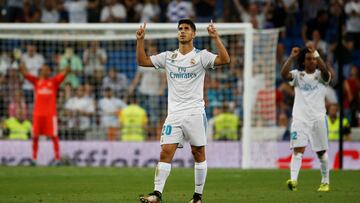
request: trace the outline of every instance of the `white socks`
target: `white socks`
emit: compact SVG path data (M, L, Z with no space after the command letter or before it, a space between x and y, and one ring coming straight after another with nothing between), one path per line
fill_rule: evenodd
M207 162L205 161L199 163L195 162L194 168L195 184L195 193L202 194L205 183L207 172Z
M296 153L294 152L293 152L291 161L290 166L291 176L291 180L293 180L297 181L299 172L301 167L302 162L302 158L303 154L301 153L294 154Z
M154 186L154 191L158 191L162 193L165 185L165 183L170 173L171 169L171 163L159 162L156 168L154 182L155 188ZM198 163L195 162L194 168L195 184L195 193L203 194L202 193L204 188L207 172L207 163L205 160L204 162Z
M320 164L320 169L322 178L321 183L325 183L329 184L329 172L328 159L328 155L326 151L320 158L319 156Z
M163 189L166 181L170 173L171 169L171 163L159 162L156 168L154 182L155 188L154 186L154 191L159 191L161 194L163 191Z

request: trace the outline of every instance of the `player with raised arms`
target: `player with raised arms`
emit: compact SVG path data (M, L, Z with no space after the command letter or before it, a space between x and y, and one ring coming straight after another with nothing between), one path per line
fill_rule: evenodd
M51 76L51 68L46 64L41 67L39 77L34 76L28 72L23 62L19 67L20 72L24 77L24 78L32 83L34 87L35 93L35 101L33 115L32 143L32 165L36 165L38 155L39 143L39 136L44 135L48 137L52 140L54 149L55 159L55 164L59 164L61 159L58 133L57 120L57 109L56 104L57 96L57 92L62 82L70 71L70 66L66 67L63 71L52 77Z
M295 87L295 99L292 112L293 120L291 125L290 146L293 151L290 167L290 172L291 178L287 182L288 188L293 191L297 191L298 179L298 175L301 167L302 159L306 145L310 142L312 150L316 152L320 162L320 167L322 179L318 192L327 192L330 190L329 183L329 161L327 152L328 148L328 135L326 113L325 102L326 86L328 86L332 78L330 70L311 43L305 48L301 49L297 47L292 48L291 54L283 66L281 72L283 79L289 81L291 85ZM293 62L297 62L299 69L290 70Z
M195 191L190 202L195 203L200 203L202 200L202 195L207 173L207 164L205 155L206 135L206 128L207 122L205 112L205 107L203 97L204 81L206 70L212 69L216 66L230 63L230 57L222 42L212 21L207 29L209 34L216 46L219 55L216 55L206 50L201 50L194 48L193 41L196 36L196 27L192 20L188 19L181 19L178 23L178 37L179 46L177 50L171 51L166 51L156 55L147 56L144 49L144 42L146 23L137 30L136 35L137 40L136 55L138 65L146 67L155 67L155 69L165 69L167 78L168 88L168 114L163 126L160 143L161 147L160 160L156 168L154 183L154 191L147 195L140 195L140 202L147 203L162 202L162 193L166 180L170 173L171 169L171 163L177 148L183 147L184 141L189 141L195 163L194 167L195 179Z

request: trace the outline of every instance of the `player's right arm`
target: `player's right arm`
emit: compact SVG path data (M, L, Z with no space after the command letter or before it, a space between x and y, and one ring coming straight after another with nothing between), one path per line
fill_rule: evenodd
M148 57L145 51L144 44L145 32L146 26L146 22L144 22L144 25L139 28L136 33L137 42L136 47L136 57L137 63L139 66L148 67L154 67L154 66L151 61L149 55Z
M19 70L22 76L26 79L32 83L35 83L37 81L37 77L34 76L30 74L25 66L25 64L24 63L20 63L19 68Z
M300 52L300 48L296 47L293 47L290 55L286 61L283 65L281 71L281 75L284 80L291 81L293 78L291 72L290 74L292 64L296 57Z
M23 77L24 75L24 78L26 74L27 76L28 71L24 64L22 62L19 66L19 70Z

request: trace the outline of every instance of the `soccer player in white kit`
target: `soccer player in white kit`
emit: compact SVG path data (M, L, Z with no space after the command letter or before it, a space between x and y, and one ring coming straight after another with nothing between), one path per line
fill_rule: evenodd
M195 191L193 197L190 202L197 203L201 202L207 171L207 165L205 156L206 134L206 128L207 122L205 114L203 97L204 81L206 70L216 66L230 63L230 58L212 22L208 27L208 33L215 44L218 52L218 56L206 50L200 50L193 47L193 40L196 35L196 28L194 23L189 19L183 19L178 22L178 35L179 49L172 51L166 51L156 55L151 56L147 56L144 49L144 39L146 23L138 29L136 34L137 40L136 55L138 65L146 67L154 67L157 69L165 69L168 83L168 115L163 126L160 143L161 147L160 160L156 168L154 184L154 192L147 195L140 195L140 202L146 203L157 202L162 202L162 193L166 180L170 173L171 167L171 162L175 153L176 149L182 147L185 141L189 141L190 143L195 163L194 169L195 177Z
M309 142L313 151L315 151L320 161L320 167L322 179L318 192L327 192L330 190L329 183L329 173L328 156L327 152L328 148L328 135L325 102L326 87L331 80L331 71L321 58L312 43L305 48L301 50L297 47L293 48L289 57L282 67L281 74L284 80L288 80L295 89L295 99L292 112L293 120L291 126L290 146L293 151L290 167L290 172L291 178L287 182L289 189L293 191L297 191L297 181L302 161L302 157L306 147ZM296 62L301 70L289 70L293 62Z

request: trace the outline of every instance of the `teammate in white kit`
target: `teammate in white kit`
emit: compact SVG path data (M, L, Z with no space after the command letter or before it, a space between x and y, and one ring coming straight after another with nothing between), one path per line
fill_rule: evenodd
M293 48L291 54L283 66L281 72L283 79L291 82L289 83L295 87L295 98L292 115L293 119L291 127L291 136L290 146L293 151L290 167L291 179L286 182L290 190L297 191L297 181L302 162L302 158L306 145L310 142L312 150L316 152L321 164L320 167L322 179L318 192L327 192L330 190L329 183L329 173L328 156L327 152L328 148L328 135L325 102L326 87L331 80L331 73L329 69L311 43L305 48L301 50L297 47ZM296 59L301 70L290 70L291 65Z
M204 81L206 70L214 68L214 66L226 64L230 63L230 58L212 22L208 27L208 33L215 44L218 52L218 56L206 50L199 50L193 47L193 40L196 35L196 28L194 23L189 19L183 19L178 22L178 35L179 49L172 51L166 51L157 55L147 56L144 49L144 39L146 23L138 29L136 34L137 40L136 54L138 66L153 67L166 70L168 86L168 115L164 124L160 141L161 147L160 160L156 168L154 184L155 184L154 191L148 195L140 196L140 202L162 202L162 193L166 180L170 173L171 167L171 162L177 148L181 148L185 141L189 141L191 146L195 164L194 168L195 176L195 191L193 197L190 202L200 203L207 173L207 165L205 156L206 134L206 128L207 122L205 114L203 97Z

